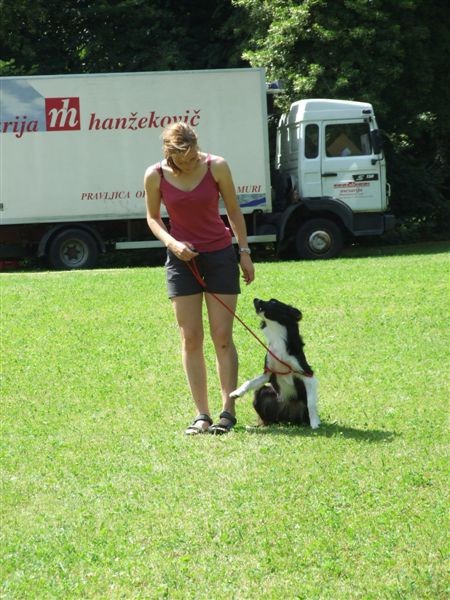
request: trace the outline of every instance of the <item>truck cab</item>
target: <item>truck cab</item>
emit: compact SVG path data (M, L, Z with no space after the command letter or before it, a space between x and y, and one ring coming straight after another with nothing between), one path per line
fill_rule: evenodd
M372 105L368 103L325 99L311 99L294 102L287 113L280 118L277 130L275 166L289 191L289 205L281 222L280 238L286 238L290 233L295 235L295 243L299 256L306 258L331 258L339 253L345 236L379 235L394 225L393 216L386 213L388 209L389 189L386 179L386 170L381 141Z

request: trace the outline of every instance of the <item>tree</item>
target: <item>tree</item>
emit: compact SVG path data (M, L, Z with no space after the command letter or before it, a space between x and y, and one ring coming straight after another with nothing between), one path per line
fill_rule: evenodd
M266 67L270 79L283 79L287 92L281 107L285 108L292 99L311 97L329 97L370 101L375 105L380 124L390 137L392 176L393 184L393 209L401 216L427 220L436 229L450 227L450 213L448 201L450 118L447 98L450 87L449 37L448 6L445 0L351 0L332 2L325 0L234 0L234 4L246 10L254 27L244 57L254 66Z
M167 0L163 3L156 0L0 0L0 75L54 74L236 67L249 65L266 67L269 79L283 79L287 93L280 102L280 109L296 98L315 97L367 100L374 104L382 128L388 135L389 175L393 188L392 203L395 214L435 230L450 228L450 146L450 111L447 98L450 87L450 33L447 0L288 0Z
M156 0L37 0L31 3L24 0L2 0L0 4L2 40L0 44L0 74L53 74L209 68L242 66L241 47L246 32L242 25L242 10L232 7L230 0L197 0L196 4L186 0L169 0L163 3Z

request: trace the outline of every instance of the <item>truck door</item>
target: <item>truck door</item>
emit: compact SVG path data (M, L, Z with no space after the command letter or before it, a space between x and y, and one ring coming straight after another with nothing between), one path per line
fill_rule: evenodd
M382 205L380 156L373 154L370 135L369 123L364 121L344 120L339 122L333 121L323 122L322 137L321 179L322 185L322 195L337 198L349 205L353 212L382 210Z

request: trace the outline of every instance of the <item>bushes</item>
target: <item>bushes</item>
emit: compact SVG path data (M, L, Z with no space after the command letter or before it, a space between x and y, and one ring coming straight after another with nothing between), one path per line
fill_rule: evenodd
M391 187L391 208L398 221L395 230L387 235L389 239L396 241L411 242L424 240L445 239L450 236L450 179L448 165L443 152L431 158L423 154L418 157L414 151L414 147L402 140L396 139L385 142L385 147L387 166L387 177Z

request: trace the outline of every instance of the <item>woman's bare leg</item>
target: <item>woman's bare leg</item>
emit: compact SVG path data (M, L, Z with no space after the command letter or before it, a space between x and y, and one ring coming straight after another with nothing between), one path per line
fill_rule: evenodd
M234 416L235 414L235 403L234 399L230 398L230 393L237 388L238 368L238 358L232 335L234 316L212 296L207 293L205 295L209 320L211 337L215 348L217 370L221 386L223 410L230 412ZM237 303L237 295L224 295L216 294L234 313Z
M203 293L193 295L176 297L172 299L174 309L177 322L180 330L182 345L182 361L192 396L198 412L199 413L210 415L209 408L207 390L207 380L206 369L203 351L203 341L204 337L202 315L202 305ZM196 424L206 429L209 424L207 421L201 421Z

